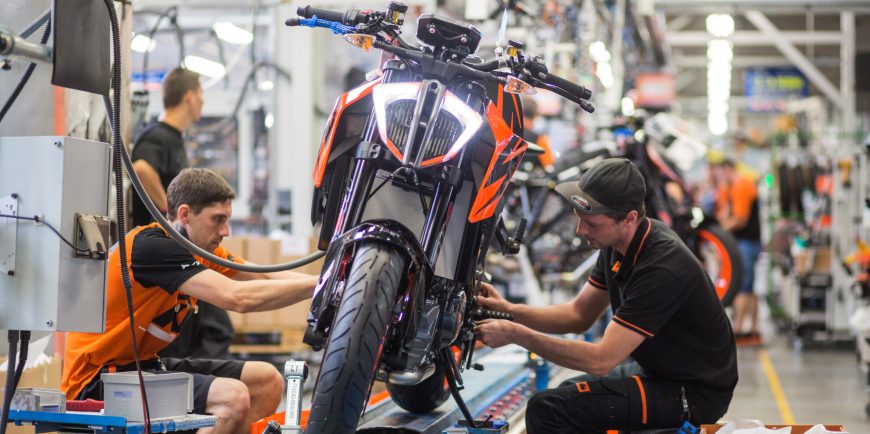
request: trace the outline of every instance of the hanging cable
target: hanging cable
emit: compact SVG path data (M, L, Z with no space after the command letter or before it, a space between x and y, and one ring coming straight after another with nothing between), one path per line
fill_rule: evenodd
M134 310L132 300L132 282L128 265L126 246L126 230L121 155L126 153L121 134L120 110L111 110L112 107L120 108L121 104L121 53L120 32L117 14L112 0L104 0L110 16L112 35L113 56L114 64L112 70L113 104L108 104L108 96L104 94L104 100L107 104L107 112L111 118L111 122L113 142L113 164L116 188L118 245L122 283L125 290L136 370L138 376L140 393L142 401L144 420L144 430L146 434L151 434L151 421L144 381L141 369L134 317Z

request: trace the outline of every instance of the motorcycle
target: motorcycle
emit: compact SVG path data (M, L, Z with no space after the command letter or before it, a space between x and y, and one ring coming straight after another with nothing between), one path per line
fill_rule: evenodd
M659 113L653 116L638 115L630 118L623 124L612 127L615 142L593 142L583 146L582 150L560 157L554 169L546 171L533 159L529 159L512 179L513 189L508 194L506 212L508 219L515 222L524 219L527 225L525 241L529 256L539 276L555 275L559 278L545 279L547 283L575 288L579 279L585 276L593 262L588 259L593 252L574 235L576 222L573 218L573 210L555 191L555 184L578 178L582 172L601 159L611 157L624 157L635 163L643 174L647 187L646 210L648 215L665 223L674 230L701 261L709 275L723 305L730 306L742 281L743 271L742 261L736 238L695 205L682 174L706 153L706 146L680 131L669 113Z
M393 401L412 413L430 412L452 395L468 423L477 426L459 394L462 370L477 367L472 362L475 340L472 330L476 319L510 317L478 307L475 300L487 250L497 245L505 252L518 251L522 228L509 234L500 219L506 188L526 149L519 93L529 93L544 87L592 112L589 90L551 74L539 58L526 55L520 43L510 42L500 57L486 62L474 55L482 35L471 25L432 15L419 16L416 36L423 46L412 45L400 36L406 5L392 1L386 11L331 11L302 6L287 25L329 28L357 47L367 50L377 49L393 57L382 61L379 76L340 96L328 119L315 165L312 222L321 228L317 246L327 254L313 297L304 342L324 353L312 400L307 433L354 433L375 380L384 382Z

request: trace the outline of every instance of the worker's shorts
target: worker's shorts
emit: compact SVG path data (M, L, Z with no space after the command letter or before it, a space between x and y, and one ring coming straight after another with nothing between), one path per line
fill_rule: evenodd
M679 428L689 418L693 407L689 404L689 412L684 412L683 395L680 385L672 381L644 376L640 367L635 362L618 367L607 377L584 375L570 379L559 386L536 394L529 400L526 415L526 427L529 434L568 432L601 434L608 430L634 430Z
M157 374L173 372L184 372L192 375L194 384L194 414L206 414L207 397L212 383L217 378L230 378L240 380L244 362L235 360L196 359L188 357L183 359L175 358L164 358L139 362L143 371ZM103 386L99 373L83 390L77 398L103 400ZM104 367L101 372L122 372L135 370L135 364L131 364L112 368Z

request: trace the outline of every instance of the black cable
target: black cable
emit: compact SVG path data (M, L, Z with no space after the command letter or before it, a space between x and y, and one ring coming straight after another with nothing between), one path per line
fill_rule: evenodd
M37 223L41 223L53 231L61 240L78 253L89 253L89 250L85 249L80 249L76 247L59 232L55 227L50 224L45 220L38 215L31 217L18 216L14 215L0 214L0 218L9 218L21 220L33 221Z
M149 13L157 15L159 16L149 31L148 34L149 41L153 41L155 34L158 29L160 24L164 18L168 18L173 26L179 46L179 65L183 64L184 54L183 33L176 22L178 6L170 6L169 8L159 13L151 11L142 11L139 13ZM147 84L148 62L150 50L146 50L143 56L143 76Z
M8 330L9 356L7 362L7 376L5 384L5 392L3 403L2 414L0 414L0 434L5 434L7 428L9 417L9 412L14 392L14 386L15 376L13 370L16 364L18 351L19 331L15 330Z
M113 105L107 107L111 116L111 122L113 137L113 164L115 179L116 193L118 244L121 276L123 285L125 290L134 357L142 402L144 419L144 430L146 434L151 434L151 421L146 392L142 375L134 318L134 309L132 301L132 282L128 265L126 246L126 230L121 153L126 153L121 134L120 110L111 110L111 107L121 108L121 41L117 14L112 0L104 0L110 16L112 35L113 57L114 63L112 73ZM106 95L105 100L109 99Z
M20 345L18 365L15 371L15 380L12 389L13 391L17 389L24 370L28 355L29 342L31 337L31 332L28 330L23 330L19 332L20 334Z
M25 72L21 78L0 112L0 122L1 122L31 77L36 66L36 62L31 62L26 69ZM51 19L49 18L46 23L46 25L40 40L40 44L45 45L51 32Z

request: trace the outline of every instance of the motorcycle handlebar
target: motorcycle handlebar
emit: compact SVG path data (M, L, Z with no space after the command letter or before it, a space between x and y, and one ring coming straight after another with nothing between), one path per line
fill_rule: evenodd
M305 6L301 6L297 8L297 14L305 18L309 18L316 16L321 19L329 21L338 22L345 25L351 25L361 24L367 22L369 15L364 13L361 14L359 9L351 9L345 12L338 12L325 9L315 8L309 5Z
M582 86L565 79L549 73L545 73L545 77L541 77L541 81L548 85L555 86L576 97L583 100L587 100L591 98L592 94L590 90Z

